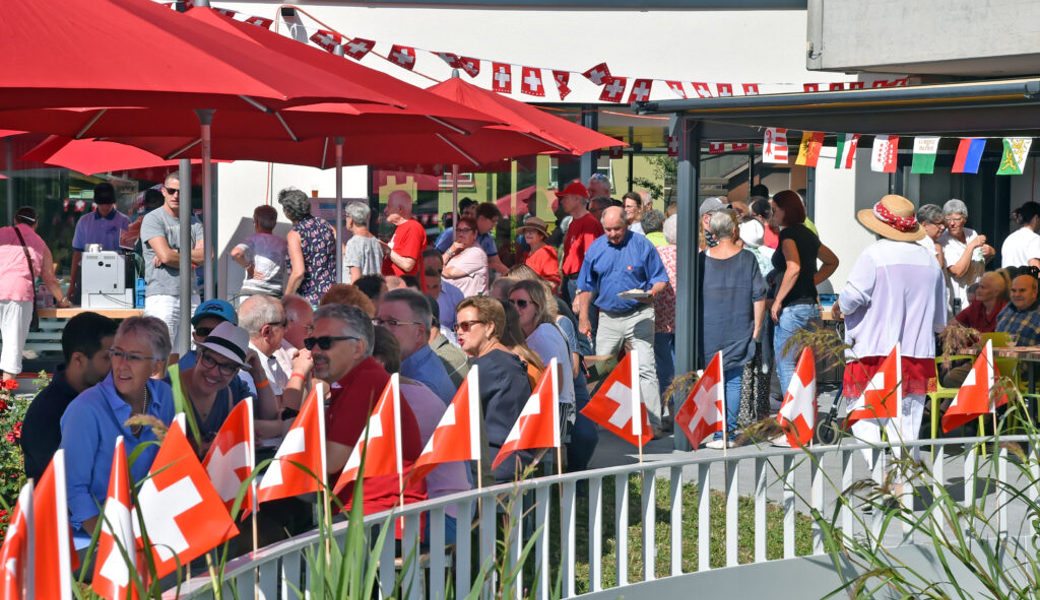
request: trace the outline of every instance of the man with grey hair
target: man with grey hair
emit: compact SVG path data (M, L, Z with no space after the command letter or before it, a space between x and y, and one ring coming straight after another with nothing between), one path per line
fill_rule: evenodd
M199 302L198 292L193 273L183 274L190 279L192 292L191 307L182 307L180 299L180 249L189 248L192 264L201 264L204 259L203 225L197 217L191 216L190 240L182 244L179 224L181 184L178 173L171 173L166 177L162 189L165 205L148 213L142 221L141 230L146 285L144 314L155 317L166 323L174 349L180 347L179 330L182 309L193 311Z
M263 205L257 207L253 213L254 233L233 248L230 253L232 259L245 269L245 275L239 294L240 302L253 295L259 294L280 297L284 286L285 270L285 262L287 254L286 238L272 234L278 219L277 211L273 206Z
M947 282L949 294L950 310L955 315L968 306L967 288L979 282L986 268L986 264L995 254L994 248L986 243L986 237L965 226L968 216L968 209L964 202L958 199L951 199L944 204L943 211L947 230L939 236L938 243L942 250L948 276Z
M924 204L917 209L916 216L917 220L927 235L917 242L931 252L936 258L945 273L945 267L942 250L938 243L939 238L946 229L945 221L942 208L935 204Z
M645 236L652 242L655 247L660 247L667 244L663 230L665 219L664 213L655 209L648 209L643 214L641 223Z
M380 303L373 324L386 327L400 343L402 360L400 370L403 376L416 380L424 384L437 395L445 404L450 404L454 396L455 388L442 362L429 344L432 317L429 302L424 294L408 289L399 289L388 292Z
M326 435L327 467L333 482L341 471L364 430L370 415L390 379L389 375L371 355L374 344L374 328L370 318L357 307L329 303L316 310L313 337L306 338L305 345L312 352L314 363L314 376L329 383L332 389L326 415ZM398 474L386 476L365 477L364 486L364 512L368 514L393 507L399 498ZM407 402L400 402L401 443L405 472L418 457L422 450L420 432L416 419ZM425 499L425 486L421 480L407 485L403 493L407 502ZM351 500L354 485L347 485L338 496L345 504Z
M343 251L343 281L353 284L360 278L367 275L380 275L382 262L384 257L382 243L369 230L371 211L366 203L358 201L348 203L344 209L346 221L345 225L352 235L345 245Z
M281 405L298 408L302 399L303 385L309 377L313 364L309 350L297 350L284 339L287 325L284 308L279 301L269 296L259 295L250 297L244 301L238 312L240 326L249 333L249 348L257 353L273 393Z
M422 290L426 289L422 255L427 243L425 228L412 216L412 197L405 190L397 190L389 194L385 212L387 221L396 227L394 234L389 244L384 244L385 259L382 266L382 275L402 277L409 274L418 278Z
M729 207L722 197L709 197L702 202L699 208L699 214L701 222L701 229L703 236L703 241L707 247L714 247L718 242L712 235L709 229L709 224L711 217L716 211Z
M600 173L595 173L590 176L588 187L588 196L592 197L602 196L611 197L611 186L609 178L606 174Z

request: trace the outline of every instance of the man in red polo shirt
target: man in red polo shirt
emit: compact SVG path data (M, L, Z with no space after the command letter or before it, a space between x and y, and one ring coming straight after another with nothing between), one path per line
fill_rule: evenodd
M573 303L575 297L576 281L587 251L592 242L604 233L602 225L587 209L588 190L578 181L574 181L557 194L562 208L572 219L563 242L563 250L564 256L562 265L563 283L561 293L568 303Z
M404 276L411 275L418 278L422 290L426 291L425 276L423 266L422 254L426 246L427 240L425 229L412 215L412 199L406 191L398 190L390 193L385 211L387 221L396 227L393 238L383 249L386 253L382 271L384 275Z
M312 337L305 338L305 346L312 352L314 376L330 383L331 397L326 413L327 465L330 483L335 483L367 423L368 418L391 376L371 356L374 343L374 329L370 318L357 307L329 303L315 311ZM397 474L364 478L363 511L369 514L393 508L399 499L399 480ZM406 402L401 402L401 415L403 466L406 473L422 451L420 431L414 415ZM405 503L426 500L425 482L406 484L404 495ZM349 508L354 484L348 484L339 494L340 500Z

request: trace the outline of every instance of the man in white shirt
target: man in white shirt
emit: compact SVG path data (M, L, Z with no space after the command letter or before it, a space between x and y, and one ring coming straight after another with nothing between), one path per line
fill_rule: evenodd
M1017 209L1023 224L1019 229L1006 238L1001 248L1001 268L1032 266L1040 267L1040 236L1037 232L1040 227L1040 203L1030 200Z
M302 399L302 394L313 364L310 353L305 349L297 350L284 339L287 324L284 308L278 300L266 295L256 295L248 298L239 309L239 324L250 334L249 348L257 352L273 393L279 401L279 407L298 408Z

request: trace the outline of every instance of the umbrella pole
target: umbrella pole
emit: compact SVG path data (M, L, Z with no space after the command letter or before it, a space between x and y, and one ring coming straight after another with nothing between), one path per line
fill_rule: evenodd
M458 183L459 169L458 164L452 164L452 183L453 205L453 220L452 224L453 230L453 242L456 235L459 218L460 218L458 206Z
M180 318L177 324L177 345L175 349L182 358L189 350L191 334L191 304L193 287L193 274L191 270L190 252L191 224L191 164L190 159L180 159L180 171L181 191L179 197L179 219L180 231L179 258L180 288Z
M336 172L335 187L336 185L336 214L335 218L336 244L336 266L337 280L349 283L343 273L343 260L344 214L343 191L343 150L345 141L344 137L338 137L334 138L335 144Z
M204 242L203 275L203 300L215 299L214 254L211 249L215 248L216 217L213 213L212 181L211 142L211 125L214 110L200 109L196 111L201 125L202 191L203 200ZM190 249L190 242L187 246L182 242L182 249L186 248Z
M13 162L13 154L12 143L9 136L5 139L7 176L6 185L6 195L7 213L9 221L13 226L14 223L14 190L13 185L14 181Z

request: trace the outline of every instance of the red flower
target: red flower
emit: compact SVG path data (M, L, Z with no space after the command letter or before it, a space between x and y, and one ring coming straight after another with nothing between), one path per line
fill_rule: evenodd
M14 379L10 379L3 382L3 389L8 390L13 390L19 387L18 381Z
M5 439L10 443L15 443L21 436L21 430L23 422L21 421L15 423L15 424L11 431L6 434Z
M0 399L0 412L1 412L7 409L8 405L6 401L1 398Z

